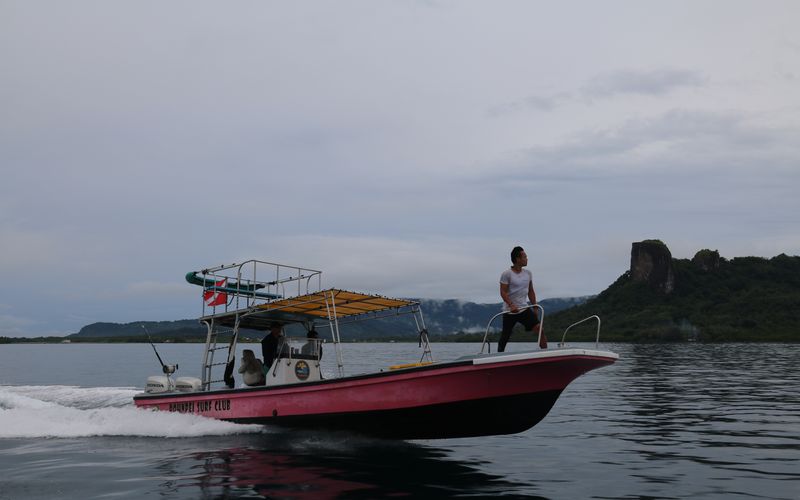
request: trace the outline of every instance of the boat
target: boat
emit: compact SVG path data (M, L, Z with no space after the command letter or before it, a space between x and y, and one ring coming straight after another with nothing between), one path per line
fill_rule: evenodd
M438 439L521 433L542 421L569 383L588 371L615 363L619 355L599 349L600 320L596 315L569 326L556 348L492 353L488 336L492 323L502 312L489 320L480 352L446 361L435 360L419 301L322 287L322 271L255 260L188 273L187 282L202 287L203 306L200 320L207 330L200 377L173 377L178 367L162 363L162 374L148 377L145 391L133 397L136 407L160 411L190 413L237 423L271 425L292 428L343 430L389 439ZM422 352L418 361L393 365L372 373L345 374L342 352L341 327L359 321L391 321L411 315ZM309 332L326 331L325 340L302 336L279 336L275 362L266 368L263 385L248 386L236 381L234 371L240 339L261 336L271 328ZM568 347L565 342L568 329L587 321L597 322L595 349ZM322 348L332 345L337 374L324 377L321 368ZM544 309L535 303L541 321L540 326L544 323Z

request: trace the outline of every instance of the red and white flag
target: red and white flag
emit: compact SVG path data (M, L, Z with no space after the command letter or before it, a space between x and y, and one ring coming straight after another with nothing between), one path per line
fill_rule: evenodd
M203 298L207 306L214 306L223 305L227 303L227 293L217 290L206 290L203 294ZM225 278L215 283L215 287L224 287L228 278Z

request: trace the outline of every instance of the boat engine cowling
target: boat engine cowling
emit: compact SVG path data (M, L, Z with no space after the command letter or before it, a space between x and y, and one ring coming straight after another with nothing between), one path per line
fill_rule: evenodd
M167 376L149 376L147 380L145 388L146 393L154 394L170 392L175 390L175 383Z
M193 377L178 377L175 382L175 389L180 392L196 392L200 390L202 386L202 382L199 378Z

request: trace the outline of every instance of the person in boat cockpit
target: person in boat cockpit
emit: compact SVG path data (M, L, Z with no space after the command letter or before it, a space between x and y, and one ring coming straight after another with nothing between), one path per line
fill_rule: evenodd
M282 324L278 322L272 322L270 325L270 333L263 338L261 342L262 348L262 353L264 360L264 364L265 372L269 370L278 355L278 348L281 343L282 345Z
M245 349L243 352L243 357L238 372L243 375L243 380L244 384L249 386L262 385L265 383L265 379L262 362L257 358L255 356L253 351L249 349Z
M318 332L313 328L307 332L307 342L301 348L301 354L308 355L317 356L317 359L321 359L322 355L322 347L317 339L318 339Z
M513 328L518 322L523 324L526 331L533 331L534 327L539 324L539 319L533 307L528 307L527 298L532 306L536 304L536 297L532 282L532 272L524 268L528 263L527 255L522 247L516 245L511 252L511 260L513 265L502 273L500 279L500 294L503 301L503 324L501 336L498 345L498 352L504 352L506 345L510 338ZM547 347L547 341L543 331L541 335L540 346L543 349Z

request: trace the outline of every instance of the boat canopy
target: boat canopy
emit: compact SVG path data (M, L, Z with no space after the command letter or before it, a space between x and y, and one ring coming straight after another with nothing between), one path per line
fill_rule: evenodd
M374 313L419 304L415 301L390 298L378 295L374 295L348 291L333 288L296 297L278 300L257 307L265 311L281 311L295 314L308 315L315 318L334 319L340 319L368 313Z
M376 315L393 309L399 315L401 309L420 305L418 301L390 298L382 296L332 288L325 290L273 301L257 305L246 311L230 311L226 313L214 315L215 321L232 326L237 315L240 327L261 330L266 330L272 321L291 322L337 321L349 318L355 319L360 316Z

